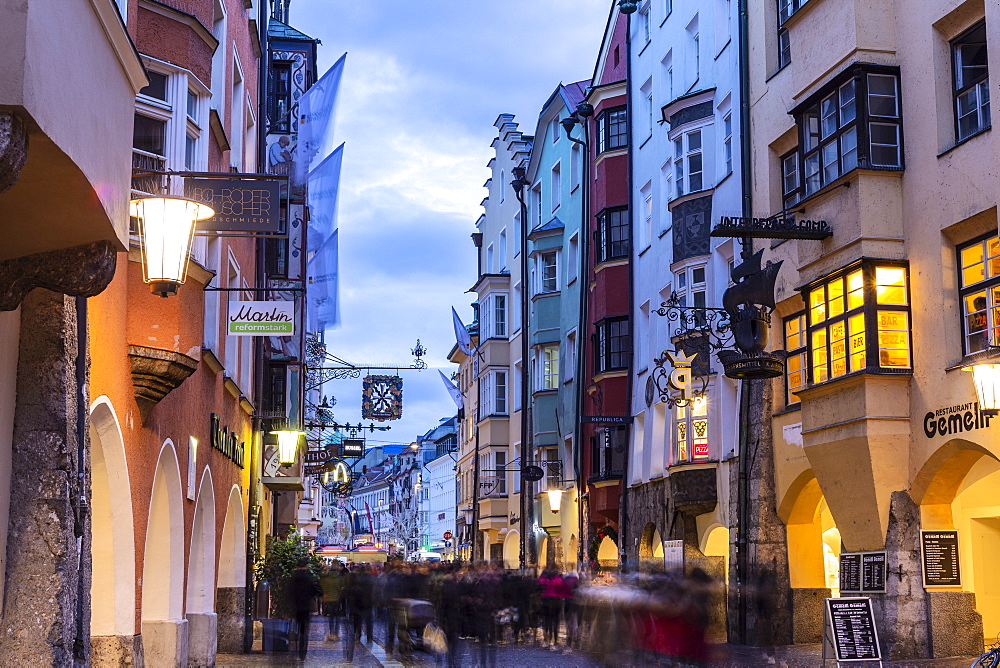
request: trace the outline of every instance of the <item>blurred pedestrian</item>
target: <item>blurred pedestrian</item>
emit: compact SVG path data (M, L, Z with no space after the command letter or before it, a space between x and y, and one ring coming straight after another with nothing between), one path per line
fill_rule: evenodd
M344 594L351 620L351 636L345 639L347 650L347 657L349 661L353 660L355 644L361 641L362 631L364 629L369 645L373 640L373 619L372 614L374 581L367 564L362 564L347 576Z
M298 566L293 572L290 585L291 600L295 611L298 633L298 653L300 658L304 659L307 653L311 616L316 597L321 596L323 592L310 569L309 559L303 559L298 562Z
M339 618L342 613L342 598L346 574L346 568L341 564L334 564L321 577L320 582L323 593L323 612L328 618L328 629L327 640L339 640Z
M558 643L560 620L560 612L563 604L564 588L564 582L559 573L550 565L539 578L538 583L541 589L541 607L543 630L543 642L550 647L556 647Z

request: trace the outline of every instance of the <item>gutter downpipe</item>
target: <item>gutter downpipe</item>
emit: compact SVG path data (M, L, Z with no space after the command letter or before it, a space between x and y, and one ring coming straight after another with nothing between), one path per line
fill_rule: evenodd
M634 232L633 154L632 119L632 63L631 14L626 14L627 25L626 36L626 112L627 134L629 140L628 151L628 184L629 256L628 282L629 318L629 339L631 350L630 360L634 362L635 351L634 340L634 272L633 268ZM629 479L629 471L631 447L626 447L622 481L619 526L619 535L620 569L624 572L626 568L626 548L628 535L627 524L629 495L626 491ZM632 413L633 383L633 370L636 366L631 362L629 370L626 394L626 406L630 417ZM633 425L628 426L629 438L631 442Z
M738 640L740 644L747 644L747 596L749 556L748 552L749 538L748 533L749 519L749 452L750 432L749 428L751 381L742 379L740 386L738 453L739 475L738 479L736 569ZM752 162L750 142L749 47L748 0L738 0L739 64L741 177L742 193L742 213L744 217L752 217L752 180L751 176ZM753 244L750 238L742 237L742 258L748 258L752 254Z
M521 500L521 535L519 560L521 569L527 568L533 545L533 495L529 492L533 484L526 481L522 473L528 466L533 465L533 453L531 445L529 424L530 418L530 381L529 358L530 350L529 317L530 313L529 304L531 286L528 285L528 215L523 191L526 184L526 174L516 179L519 186L512 186L519 203L521 245L520 243L521 303L521 418L520 426L521 452L520 496Z

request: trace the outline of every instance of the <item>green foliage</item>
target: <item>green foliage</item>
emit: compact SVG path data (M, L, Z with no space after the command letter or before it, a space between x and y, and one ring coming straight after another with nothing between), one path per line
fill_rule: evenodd
M271 616L289 619L294 618L294 611L289 594L289 586L293 572L302 560L307 560L314 576L319 577L323 569L322 560L312 552L297 533L291 531L287 537L266 536L265 557L256 564L256 573L258 582L265 580L269 583L271 592Z

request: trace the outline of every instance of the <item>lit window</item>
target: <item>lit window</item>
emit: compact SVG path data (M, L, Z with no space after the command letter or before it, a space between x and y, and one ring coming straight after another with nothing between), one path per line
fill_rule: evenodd
M786 318L784 323L786 358L786 406L800 401L796 392L806 386L807 363L807 344L805 326L805 313Z
M954 92L958 141L963 140L991 126L989 110L989 90L986 29L985 22L980 22L951 43L954 67Z
M910 368L909 320L907 271L905 267L864 262L807 287L808 338L811 379L814 384L851 373ZM792 346L786 338L786 346ZM786 323L786 337L789 331Z
M985 350L988 345L1000 342L1000 241L995 233L960 247L958 251L959 258L964 347L964 353L969 354Z
M711 455L708 434L708 403L706 397L696 397L686 406L678 406L675 411L675 463L710 460Z

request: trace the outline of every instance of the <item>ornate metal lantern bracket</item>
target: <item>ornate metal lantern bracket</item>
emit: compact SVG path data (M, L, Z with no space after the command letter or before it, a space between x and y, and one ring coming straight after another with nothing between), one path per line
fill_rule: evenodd
M732 346L733 337L729 315L724 309L719 308L685 305L675 291L667 301L662 302L660 307L655 312L659 315L667 318L671 323L675 323L670 336L674 339L686 340L701 336L713 352Z

